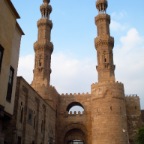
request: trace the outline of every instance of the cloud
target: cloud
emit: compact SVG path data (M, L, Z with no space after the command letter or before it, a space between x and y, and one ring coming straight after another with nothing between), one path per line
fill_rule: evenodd
M111 31L117 32L121 32L125 31L128 27L128 24L127 24L123 22L126 17L127 17L127 13L124 11L120 11L122 12L117 13L119 12L113 12L111 15L111 22L110 27Z
M73 92L79 93L86 92L90 92L90 87L92 83L96 81L96 77L97 73L95 69L95 60L94 62L91 58L79 59L74 58L72 55L64 53L57 53L52 56L52 71L53 71L51 76L52 82L52 84L56 86L57 90L61 93L75 93Z
M127 35L120 38L121 44L122 42L123 50L129 51L132 50L138 51L139 49L144 47L144 38L143 37L139 35L138 31L134 28L131 28L127 33Z
M144 90L143 86L144 84L144 74L143 76L144 70L144 37L140 35L138 31L134 28L130 28L127 33L119 39L118 44L114 49L114 62L116 66L116 79L119 81L123 82L125 87L125 94L136 94L140 95L142 108L144 108L144 96L143 98ZM51 84L56 87L59 93L72 93L77 92L75 93L90 92L91 90L91 84L97 81L97 72L95 68L96 63L95 59L89 57L78 59L80 58L75 58L74 54L66 53L67 52L63 52L59 53L53 53L52 56L52 61L51 65L52 69L51 78ZM22 75L30 84L31 82L33 77L33 73L34 57L33 55L26 55L28 56L24 56L20 57L18 75Z
M19 58L18 72L18 76L22 76L23 78L27 80L28 83L31 83L32 82L33 74L34 60L34 55L32 54L28 54L30 55L22 56Z
M119 21L126 17L127 16L127 12L126 11L122 11L120 12L113 12L111 15L112 19L114 19L118 21Z
M124 31L127 27L127 25L125 24L121 24L120 22L113 20L111 20L110 28L112 31L116 31L116 32L120 31Z
M59 93L75 93L90 92L91 86L91 84L97 81L97 73L95 68L96 62L94 61L90 58L81 59L77 59L73 56L71 54L65 53L56 53L52 55L52 61L51 66L52 70L51 77L51 83L54 87L55 86ZM32 71L33 71L34 60L34 56L32 55L28 55L20 57L19 62L18 75L21 76L23 76L30 84L32 81L33 75Z
M116 78L124 83L125 89L125 93L129 95L130 94L137 94L140 96L141 100L142 107L144 108L144 96L143 98L144 90L143 86L144 84L144 43L144 37L140 35L138 31L134 28L131 28L127 33L126 35L121 37L119 43L119 44L114 50L114 58L116 66Z

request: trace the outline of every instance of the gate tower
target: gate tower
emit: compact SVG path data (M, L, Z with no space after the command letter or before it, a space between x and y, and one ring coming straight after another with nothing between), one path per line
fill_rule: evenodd
M110 36L110 31L109 27L110 21L110 17L106 12L108 5L108 4L107 0L97 0L96 5L97 10L98 8L98 14L95 18L95 22L97 27L97 36L95 39L95 47L97 51L97 58L98 64L96 68L98 72L98 83L92 85L91 88L91 92L92 96L91 101L92 108L91 106L92 113L91 118L92 116L92 144L128 144L128 140L127 121L126 112L125 99L124 88L123 84L115 81L115 73L114 75L115 66L113 63L113 54L114 38Z

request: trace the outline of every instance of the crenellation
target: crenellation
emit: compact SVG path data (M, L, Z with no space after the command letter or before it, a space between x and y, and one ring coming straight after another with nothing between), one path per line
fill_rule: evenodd
M73 111L75 112L69 111L71 112L65 112L65 115L68 116L80 116L85 114L84 111Z
M138 98L140 97L136 94L130 94L132 95L127 95L124 97L129 98Z
M131 103L133 101L135 103L139 103L140 99L138 95L134 94L130 95L126 95L125 98L125 99L127 103Z
M118 81L101 81L103 82L99 82L97 83L98 82L91 84L93 85L91 86L96 85L99 84L97 85L110 84L114 84L123 85L123 83Z
M87 92L88 93L72 93L74 94L70 93L69 94L67 93L64 94L63 92L60 96L63 97L67 97L76 96L77 97L82 96L86 96L91 95L91 94Z

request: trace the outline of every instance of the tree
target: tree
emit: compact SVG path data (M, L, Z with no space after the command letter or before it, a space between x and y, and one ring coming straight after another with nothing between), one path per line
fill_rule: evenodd
M138 130L138 131L136 140L137 144L144 144L144 126L142 127Z

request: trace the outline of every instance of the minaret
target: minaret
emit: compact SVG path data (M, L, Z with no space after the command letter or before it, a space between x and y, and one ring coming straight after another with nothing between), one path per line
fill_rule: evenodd
M34 44L35 58L35 62L34 69L33 71L34 75L32 83L32 87L44 98L46 98L49 85L50 85L51 64L51 55L53 51L53 45L50 41L51 34L52 24L51 20L49 20L49 17L52 10L52 8L49 4L50 0L43 0L43 4L40 6L41 16L40 20L37 22L38 32L38 39Z
M95 22L97 26L97 37L95 39L95 45L97 52L97 54L98 66L96 67L98 72L98 80L99 82L108 81L115 81L115 73L114 75L115 65L113 63L113 54L112 50L114 45L114 38L110 36L109 23L110 25L110 17L107 13L106 15L106 10L108 5L107 0L97 0L96 4L96 8L97 8L99 13L95 18Z
M110 17L107 13L106 15L106 10L108 5L107 0L97 0L96 4L96 8L97 8L99 13L98 14L95 18L95 22L97 26L97 36L95 39L95 46L97 51L98 67L97 65L98 77L98 83L92 84L91 89L91 107L92 129L91 133L92 132L91 136L92 144L128 144L128 131L127 126L126 107L125 100L124 87L123 83L115 82L115 75L114 73L115 67L113 63L113 54L112 50L114 45L114 38L110 36L110 30L109 26L110 22Z

